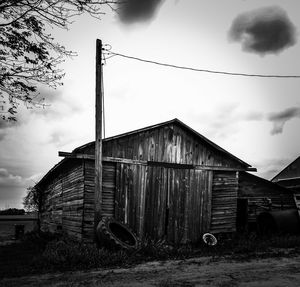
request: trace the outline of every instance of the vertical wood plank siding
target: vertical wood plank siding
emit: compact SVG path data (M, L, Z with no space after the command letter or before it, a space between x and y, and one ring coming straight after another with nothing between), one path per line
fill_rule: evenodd
M212 218L210 231L214 233L225 232L234 232L236 229L236 219L237 203L238 181L238 177L236 172L214 172L213 178L212 197Z
M199 240L202 234L207 231L216 232L228 232L235 231L237 194L238 183L235 171L227 173L209 171L188 169L180 169L157 166L148 166L120 163L116 163L116 178L114 216L119 220L126 223L141 237L151 237L155 239L164 238L171 242L176 243ZM103 156L149 161L196 165L204 165L220 167L244 168L241 163L211 146L189 131L176 124L167 125L109 140L103 142ZM80 152L93 154L95 149L92 145L88 145Z
M204 165L240 168L244 167L237 161L222 153L186 130L181 127L174 124L166 125L153 130L144 131L136 134L128 135L123 137L110 140L103 142L103 156L116 157L138 160L168 162L172 163L185 164ZM84 153L88 153L93 154L94 150L94 146L89 146L84 149Z
M94 166L94 161L86 160L84 163L84 174L85 172L84 181L84 209L83 224L83 228L82 232L84 241L88 242L93 240L94 234L94 190L95 186L94 179L94 175L95 171ZM102 199L102 208L103 216L114 217L114 209L116 182L116 164L104 162L102 166L103 168L103 177L102 186L103 190Z
M41 215L41 228L45 231L55 232L61 229L70 236L75 238L81 240L82 236L81 232L82 228L83 212L83 206L84 198L83 200L84 191L83 168L81 162L73 162L72 166L66 169L67 170L56 177L45 187L44 196L45 203L44 204Z
M115 215L116 219L129 225L136 234L142 238L151 238L156 240L164 238L170 242L178 244L178 243L195 242L199 240L204 232L209 232L211 212L210 208L211 204L211 200L212 176L212 171L206 171L183 169L177 169L154 166L148 166L118 163L117 166Z

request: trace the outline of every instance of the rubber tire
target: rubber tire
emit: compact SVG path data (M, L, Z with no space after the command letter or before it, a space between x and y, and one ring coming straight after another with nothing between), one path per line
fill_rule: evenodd
M99 224L98 224L96 232L100 245L110 249L122 249L133 250L138 248L139 244L138 238L136 236L129 228L128 226L110 217L103 217ZM131 244L128 243L123 240L118 236L111 229L112 225L113 226L117 227L127 233L126 236L130 237Z

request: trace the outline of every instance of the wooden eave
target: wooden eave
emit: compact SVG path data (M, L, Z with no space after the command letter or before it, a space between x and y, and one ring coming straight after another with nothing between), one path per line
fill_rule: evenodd
M270 180L273 182L277 182L275 181L284 180L282 179L277 179L282 173L292 165L298 160L300 160L300 156L298 156L294 161L289 164L276 175Z
M44 184L45 184L47 180L51 178L54 174L55 172L59 172L60 169L71 160L68 158L63 158L63 159L51 168L41 179L35 186L35 187L39 188Z

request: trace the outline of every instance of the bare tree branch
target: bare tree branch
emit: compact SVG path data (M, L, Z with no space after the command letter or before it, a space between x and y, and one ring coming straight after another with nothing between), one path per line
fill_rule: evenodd
M60 29L68 29L71 24L74 17L79 16L85 13L99 20L104 13L103 8L104 5L111 8L121 1L85 0L4 0L0 2L0 96L5 102L9 103L7 110L0 111L3 119L15 119L15 115L20 102L22 102L28 107L37 105L41 105L37 88L40 84L55 88L61 85L64 72L59 67L65 58L76 56L75 52L66 49L60 44L55 42L54 38L46 30L47 27L56 27Z

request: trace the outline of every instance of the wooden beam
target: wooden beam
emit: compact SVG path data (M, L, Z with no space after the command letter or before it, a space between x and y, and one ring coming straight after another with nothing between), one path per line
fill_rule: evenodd
M252 167L248 167L246 170L246 171L257 172L257 169Z
M128 159L124 158L107 157L103 156L105 157L102 157L102 162L110 162L130 164L141 165L157 166L169 168L184 169L208 170L225 171L257 171L256 168L247 168L247 169L227 167L217 166L199 165L183 164L164 162L148 161ZM90 154L80 154L64 152L59 151L59 156L65 157L72 158L95 160L95 156Z
M87 154L81 154L66 152L59 151L58 154L58 156L63 157L70 158L72 158L77 159L75 158L82 159L86 159L95 160L95 155Z
M148 162L146 161L139 160L135 160L123 158L106 157L103 157L103 161L109 162L122 163L130 164L141 165L147 165Z
M175 163L163 162L149 161L147 162L149 166L156 166L169 168L184 169L194 169L195 167L194 165L190 164L181 164Z
M108 162L123 163L130 164L143 165L147 165L147 161L135 160L123 158L105 157L102 156L102 162ZM95 155L89 154L81 154L77 153L63 152L59 151L58 154L60 157L64 157L76 159L82 159L95 160Z
M94 201L95 206L94 215L94 226L96 230L98 224L101 219L101 215L102 211L101 209L102 201L102 107L102 47L102 41L98 39L96 41L96 80L95 105L96 110L95 111L95 192L94 197L95 203Z
M215 166L201 165L195 165L195 169L198 170L208 170L225 171L249 171L249 169L236 168L230 167ZM256 171L256 169L254 168L252 169L250 170L252 171Z

